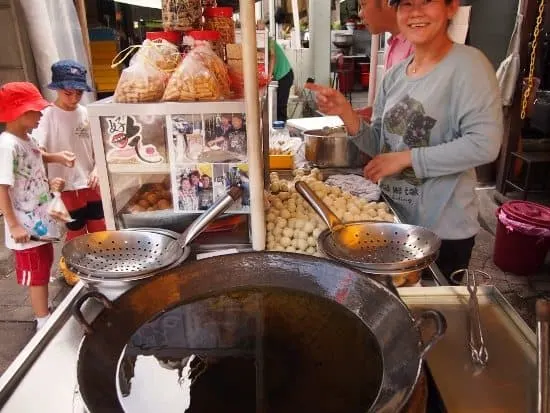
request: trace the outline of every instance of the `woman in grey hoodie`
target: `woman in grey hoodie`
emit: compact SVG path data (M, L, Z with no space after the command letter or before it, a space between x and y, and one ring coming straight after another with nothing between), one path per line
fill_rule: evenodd
M468 266L476 234L479 230L475 167L495 161L499 153L503 132L502 106L495 71L486 57L478 49L453 43L447 33L448 23L459 8L459 0L389 0L396 10L399 29L415 47L415 54L391 69L385 76L378 91L371 125L364 122L354 111L343 95L336 90L313 84L305 85L315 92L319 110L326 114L340 116L346 126L351 139L360 149L373 157L364 170L365 176L374 182L379 182L384 193L392 199L395 207L408 223L428 227L443 239L438 264L447 277L454 271Z

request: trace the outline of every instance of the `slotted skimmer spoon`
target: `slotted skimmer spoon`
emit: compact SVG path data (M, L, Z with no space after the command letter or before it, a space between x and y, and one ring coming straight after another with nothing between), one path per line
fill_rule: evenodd
M422 227L396 223L365 221L343 223L305 182L298 181L295 185L296 189L304 198L329 227L320 234L317 241L319 250L327 256L355 267L366 269L374 273L395 273L422 269L427 267L436 259L441 243L439 237L431 231Z
M167 267L179 260L184 256L188 256L190 252L189 244L206 229L213 220L228 209L242 194L242 190L234 186L225 196L221 198L202 214L175 240L166 234L160 233L124 230L96 232L80 236L68 242L61 250L66 263L73 271L108 280L121 280L128 281L146 278L150 273Z

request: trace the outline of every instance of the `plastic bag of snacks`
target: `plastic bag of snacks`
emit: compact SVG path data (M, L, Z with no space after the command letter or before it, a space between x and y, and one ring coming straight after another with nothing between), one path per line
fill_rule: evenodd
M168 74L158 69L146 61L142 60L134 61L128 68L123 70L115 91L114 96L114 102L123 103L158 102L164 94Z
M181 55L177 46L169 41L162 39L150 40L148 39L143 42L133 59L143 59L153 64L156 68L170 72L176 69L181 60Z
M223 61L212 49L208 43L206 43L195 47L190 51L188 56L194 59L201 61L205 67L211 71L214 75L219 84L219 87L223 98L228 98L230 95L230 82L227 68Z
M157 102L162 98L170 73L175 70L181 59L178 48L174 45L167 41L160 39L154 41L146 40L143 45L130 48L120 53L113 62L112 67L115 67L122 63L128 55L133 49L138 48L137 53L132 57L129 67L123 70L114 94L114 102L124 103ZM122 53L126 53L122 58L118 59Z
M164 101L183 101L206 100L220 100L224 97L216 77L212 71L202 63L203 62L192 55L188 54L170 78L162 99Z
M196 47L203 46L207 46L211 48L216 54L223 61L225 57L225 49L224 45L220 39L220 33L215 31L207 30L202 30L198 31L190 31L184 40L184 44L189 44L192 46L187 50L189 51Z
M73 221L63 201L59 192L54 192L53 195L54 195L48 206L48 210L47 211L50 216L55 219L59 221L67 223Z
M201 0L162 0L162 17L164 30L171 31L187 31L200 28L202 15Z

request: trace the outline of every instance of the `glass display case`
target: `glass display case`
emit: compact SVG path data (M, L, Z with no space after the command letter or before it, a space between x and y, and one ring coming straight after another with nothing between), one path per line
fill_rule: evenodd
M248 162L245 105L243 100L234 100L211 102L121 104L115 103L109 98L89 105L88 109L107 227L111 229L150 227L165 229L181 232L201 213L227 192L231 185L240 185L244 190L244 196L234 204L227 213L212 224L197 242L208 244L241 244L249 242L249 225L250 197L248 191ZM264 99L260 99L263 117L268 105L263 105Z

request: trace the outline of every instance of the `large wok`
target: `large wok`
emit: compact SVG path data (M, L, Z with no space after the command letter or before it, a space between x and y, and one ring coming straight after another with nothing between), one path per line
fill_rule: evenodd
M261 252L238 254L189 263L164 272L127 292L112 303L98 292L91 292L81 297L75 304L75 317L85 328L86 333L80 345L77 372L80 392L90 413L124 411L117 396L116 376L118 364L125 347L138 328L168 310L178 308L184 303L198 302L205 297L229 291L272 288L303 293L329 300L349 310L351 316L368 330L382 367L367 372L367 381L379 383L368 412L398 412L407 402L419 376L423 359L431 347L444 333L446 326L444 317L439 312L427 310L416 321L403 302L387 288L356 270L325 259L294 254ZM92 323L87 323L79 310L88 298L100 299L106 307ZM436 332L427 342L422 342L421 325L427 319L436 323ZM291 329L298 323L288 314L283 319Z

